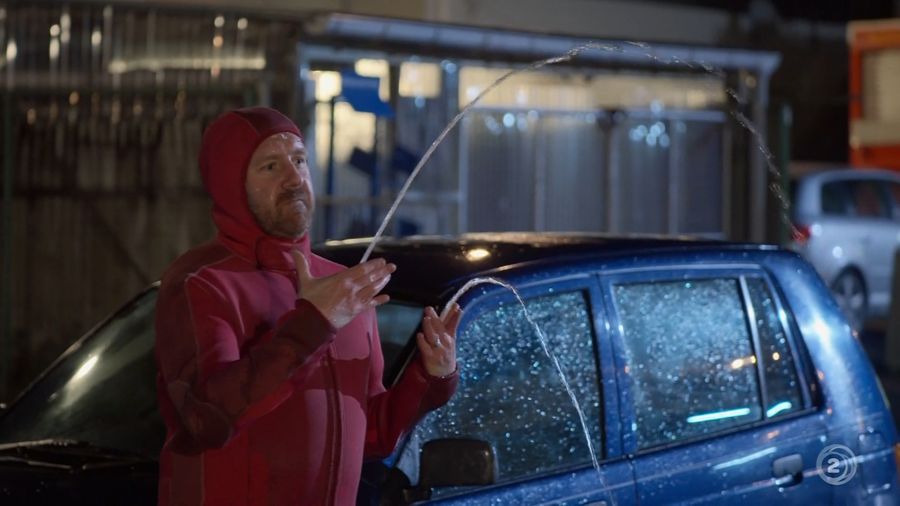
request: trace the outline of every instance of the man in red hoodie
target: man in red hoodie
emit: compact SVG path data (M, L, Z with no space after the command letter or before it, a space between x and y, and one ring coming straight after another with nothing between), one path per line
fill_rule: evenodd
M386 390L381 381L383 363L374 308L389 299L381 292L396 267L378 258L348 269L311 254L308 233L315 201L304 146L298 127L272 108L248 108L223 114L205 130L199 162L204 184L213 201L213 218L219 232L215 239L183 254L166 270L160 287L156 318L157 385L160 407L168 432L160 459L159 503L163 505L339 505L354 504L363 458L390 455L401 435L430 410L447 403L457 384L455 333L460 314L458 306L442 321L431 308L426 310L417 340L419 353L393 388Z

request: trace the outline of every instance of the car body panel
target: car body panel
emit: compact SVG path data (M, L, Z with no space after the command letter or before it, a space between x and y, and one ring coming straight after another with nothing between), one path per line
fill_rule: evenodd
M853 335L837 304L827 295L829 290L808 263L791 261L790 256L773 256L764 264L780 281L780 287L809 352L822 393L828 445L841 444L853 451L858 460L858 479L873 482L857 486L835 486L835 503L875 502L878 495L885 494L885 504L897 504L898 485L896 464L889 462L890 451L897 440L896 429L886 408L887 401L873 368L860 343Z

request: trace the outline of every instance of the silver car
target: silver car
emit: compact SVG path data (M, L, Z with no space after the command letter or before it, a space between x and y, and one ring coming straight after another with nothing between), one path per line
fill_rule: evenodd
M796 229L791 246L809 261L828 284L854 330L861 330L867 319L883 317L888 314L895 251L900 245L900 173L886 170L868 169L843 169L826 171L804 176L795 182L792 189L793 219Z

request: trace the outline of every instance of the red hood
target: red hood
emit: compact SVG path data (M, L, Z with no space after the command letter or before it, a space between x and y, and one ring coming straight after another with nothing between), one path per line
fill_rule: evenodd
M309 258L310 248L308 234L294 240L276 237L267 234L261 229L249 208L245 186L246 170L253 153L262 141L274 134L288 132L301 136L299 129L291 120L275 110L261 107L253 107L227 112L211 123L204 133L199 158L199 164L204 185L213 200L213 220L219 232L217 237L228 249L261 267L282 270L293 270L294 263L290 254L290 249L298 249Z

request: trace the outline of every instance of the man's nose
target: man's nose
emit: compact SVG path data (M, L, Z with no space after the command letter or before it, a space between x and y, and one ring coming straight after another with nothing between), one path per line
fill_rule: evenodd
M282 162L284 165L282 173L284 174L282 182L283 186L292 188L302 185L303 177L301 173L301 168L295 165L292 160L289 159Z

